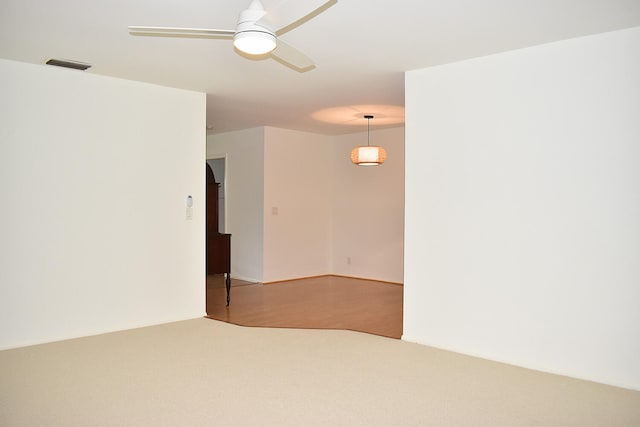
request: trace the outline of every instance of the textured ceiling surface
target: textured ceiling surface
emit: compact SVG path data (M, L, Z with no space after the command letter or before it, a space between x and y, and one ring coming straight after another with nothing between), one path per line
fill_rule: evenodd
M0 58L42 64L49 58L69 59L93 64L87 72L203 92L207 93L207 128L213 133L265 125L325 134L340 134L363 130L367 122L359 115L378 114L381 126L396 126L403 121L405 71L576 37L640 25L640 0L418 0L338 0L310 19L282 34L282 39L314 59L317 67L305 72L298 72L269 57L249 59L234 49L231 41L219 39L144 37L129 34L127 27L133 25L234 29L240 12L248 6L250 0L118 0L98 1L76 0L1 0L0 5ZM286 0L262 0L266 9L277 7Z

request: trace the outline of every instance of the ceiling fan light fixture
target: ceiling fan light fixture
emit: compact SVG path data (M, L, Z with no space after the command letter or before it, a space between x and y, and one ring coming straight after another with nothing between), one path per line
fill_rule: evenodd
M365 115L364 118L367 119L367 146L360 146L353 149L350 158L353 163L359 166L375 166L383 164L387 157L386 150L382 147L376 146L372 146L369 144L370 136L370 120L375 117L372 115Z
M239 32L234 35L234 46L239 50L250 55L261 55L266 54L272 51L276 48L276 39L274 35L267 32L259 31L247 31L243 32Z
M277 38L276 33L283 31L288 31L312 18L334 4L337 0L280 0L275 7L266 10L260 0L252 0L247 9L240 12L235 29L188 28L170 27L128 26L131 35L140 36L149 36L172 37L232 39L237 53L241 53L245 56L262 56L272 52L272 57L292 69L302 73L315 68L314 62L296 48Z

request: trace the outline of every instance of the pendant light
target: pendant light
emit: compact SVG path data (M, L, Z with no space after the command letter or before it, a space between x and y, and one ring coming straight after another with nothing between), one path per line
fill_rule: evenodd
M358 166L374 166L381 165L386 159L386 152L384 148L377 146L370 146L370 120L375 117L372 115L364 115L364 118L367 119L367 146L362 146L354 148L351 153L351 161Z

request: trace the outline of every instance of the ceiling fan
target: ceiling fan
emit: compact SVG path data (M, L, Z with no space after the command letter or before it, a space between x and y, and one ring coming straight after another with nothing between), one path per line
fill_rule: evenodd
M295 48L281 40L278 36L297 26L305 19L310 19L320 12L337 2L337 0L289 0L282 3L277 7L269 10L265 10L260 0L253 0L247 9L240 13L237 26L235 30L164 27L129 26L129 32L133 35L171 37L216 38L233 39L234 46L240 51L248 55L255 56L270 54L277 59L291 66L299 71L307 71L315 66L311 59Z

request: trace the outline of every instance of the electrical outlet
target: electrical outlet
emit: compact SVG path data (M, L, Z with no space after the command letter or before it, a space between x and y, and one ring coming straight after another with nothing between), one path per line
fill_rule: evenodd
M351 262L351 257L349 257L351 256L347 257L347 264L349 264L350 266Z

